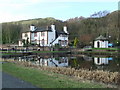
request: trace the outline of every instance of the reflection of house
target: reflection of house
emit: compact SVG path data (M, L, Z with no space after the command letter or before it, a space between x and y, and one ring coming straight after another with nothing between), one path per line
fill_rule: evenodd
M32 64L44 66L52 66L61 67L68 66L68 57L64 57L52 58L44 58L32 56L25 56L21 57L17 57L16 60L21 61L29 62L27 61L32 62Z
M109 64L109 58L107 57L94 57L94 63L98 65L104 65Z
M66 57L60 57L59 59L51 58L46 59L40 58L41 59L37 61L38 64L42 66L52 66L61 67L68 66L68 58Z
M108 48L108 39L104 37L101 35L99 37L95 39L94 44L94 48Z
M14 58L17 60L20 61L26 61L24 62L30 61L36 59L32 56L23 56L21 57Z
M28 42L32 44L36 44L42 46L49 46L53 45L58 44L62 46L67 46L68 44L68 36L67 27L65 26L63 27L63 31L61 32L56 31L55 26L56 25L53 25L45 27L36 27L33 25L30 26L30 31L23 32L22 35L22 40L20 41L19 42L19 46L23 46L23 42L24 40L24 44L26 42Z

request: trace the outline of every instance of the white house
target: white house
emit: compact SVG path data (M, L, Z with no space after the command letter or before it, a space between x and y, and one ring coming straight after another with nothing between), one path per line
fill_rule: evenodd
M94 48L108 48L108 46L109 42L107 38L106 38L101 35L99 37L95 39L94 44Z
M22 40L20 41L19 42L19 46L23 46L23 42L21 41L24 40L27 41L28 39L28 42L32 44L36 44L42 46L49 46L53 45L58 44L61 46L67 46L68 44L68 37L69 33L67 31L67 27L65 26L63 27L63 31L59 32L55 29L55 25L48 26L44 27L36 27L33 25L31 25L30 28L30 30L26 32L23 32L22 35Z

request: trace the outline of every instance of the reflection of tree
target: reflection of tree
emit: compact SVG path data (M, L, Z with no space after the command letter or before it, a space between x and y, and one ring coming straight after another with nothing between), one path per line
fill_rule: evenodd
M102 68L105 70L112 71L113 72L117 71L120 72L120 58L114 58L114 60L108 62L110 63Z
M77 59L76 58L69 61L71 67L74 68L79 69L79 63Z
M75 58L73 61L74 63L75 68L77 65L77 60Z
M113 72L117 72L115 71L120 72L120 58L114 58L114 60L108 62L110 63L107 65L103 65L99 66L99 69L105 70ZM96 64L96 66L97 66L97 65Z
M82 59L84 58L78 57L77 58L71 59L69 62L69 63L72 68L81 69L79 68L91 69L91 68L93 64L93 62L91 61L86 61Z

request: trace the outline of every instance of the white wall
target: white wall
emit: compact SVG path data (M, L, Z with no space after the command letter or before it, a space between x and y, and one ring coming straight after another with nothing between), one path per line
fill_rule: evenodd
M39 39L37 40L40 40L40 45L43 46L42 43L43 38L44 40L44 46L48 46L47 41L48 36L48 32L47 31L43 32L44 34L44 37L43 35L42 37L42 32L39 32L39 37L38 35Z
M18 45L20 46L23 46L23 42L21 41L20 40Z
M58 44L59 39L60 40L65 41L66 40L67 41L67 45L61 45L63 46L67 46L68 44L68 36L66 37L60 35L53 43L53 45Z
M26 32L28 33L22 33L22 39L23 39L27 40L27 37L29 38L28 41L30 42L31 40L30 39L31 35L30 37L31 33L32 32ZM25 35L25 34L27 34L27 36L26 38Z
M52 32L48 32L48 46L49 46L51 42L55 40L56 36L55 38L56 33L55 29L52 29Z
M108 48L108 41L104 41L96 40L98 41L94 41L94 48L104 48ZM99 47L98 46L97 42L98 43L99 41Z

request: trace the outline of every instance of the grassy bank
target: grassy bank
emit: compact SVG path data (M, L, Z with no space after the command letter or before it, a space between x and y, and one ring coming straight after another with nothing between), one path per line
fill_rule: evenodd
M87 53L96 54L100 54L104 53L109 54L115 54L119 52L115 52L105 51L104 52L98 51L81 51L77 53Z
M63 53L68 51L34 51L31 53Z
M100 50L120 50L120 48L93 48L91 49Z
M26 67L24 67L20 65L19 66L13 63L4 63L3 66L3 71L13 75L13 76L18 77L26 81L30 82L34 85L38 87L45 88L102 88L106 87L100 84L95 83L91 83L87 81L82 82L81 80L81 82L77 80L76 80L73 78L71 78L65 75L57 74L49 72L43 70L39 70L34 68Z
M2 53L2 55L18 55L22 53L20 53Z
M42 54L43 53L47 54L45 53L66 53L68 51L33 51L29 53L33 54L37 54L36 53L40 54L41 53ZM18 55L23 53L21 52L9 52L5 51L1 53L3 54L1 55ZM25 53L27 54L26 51Z

